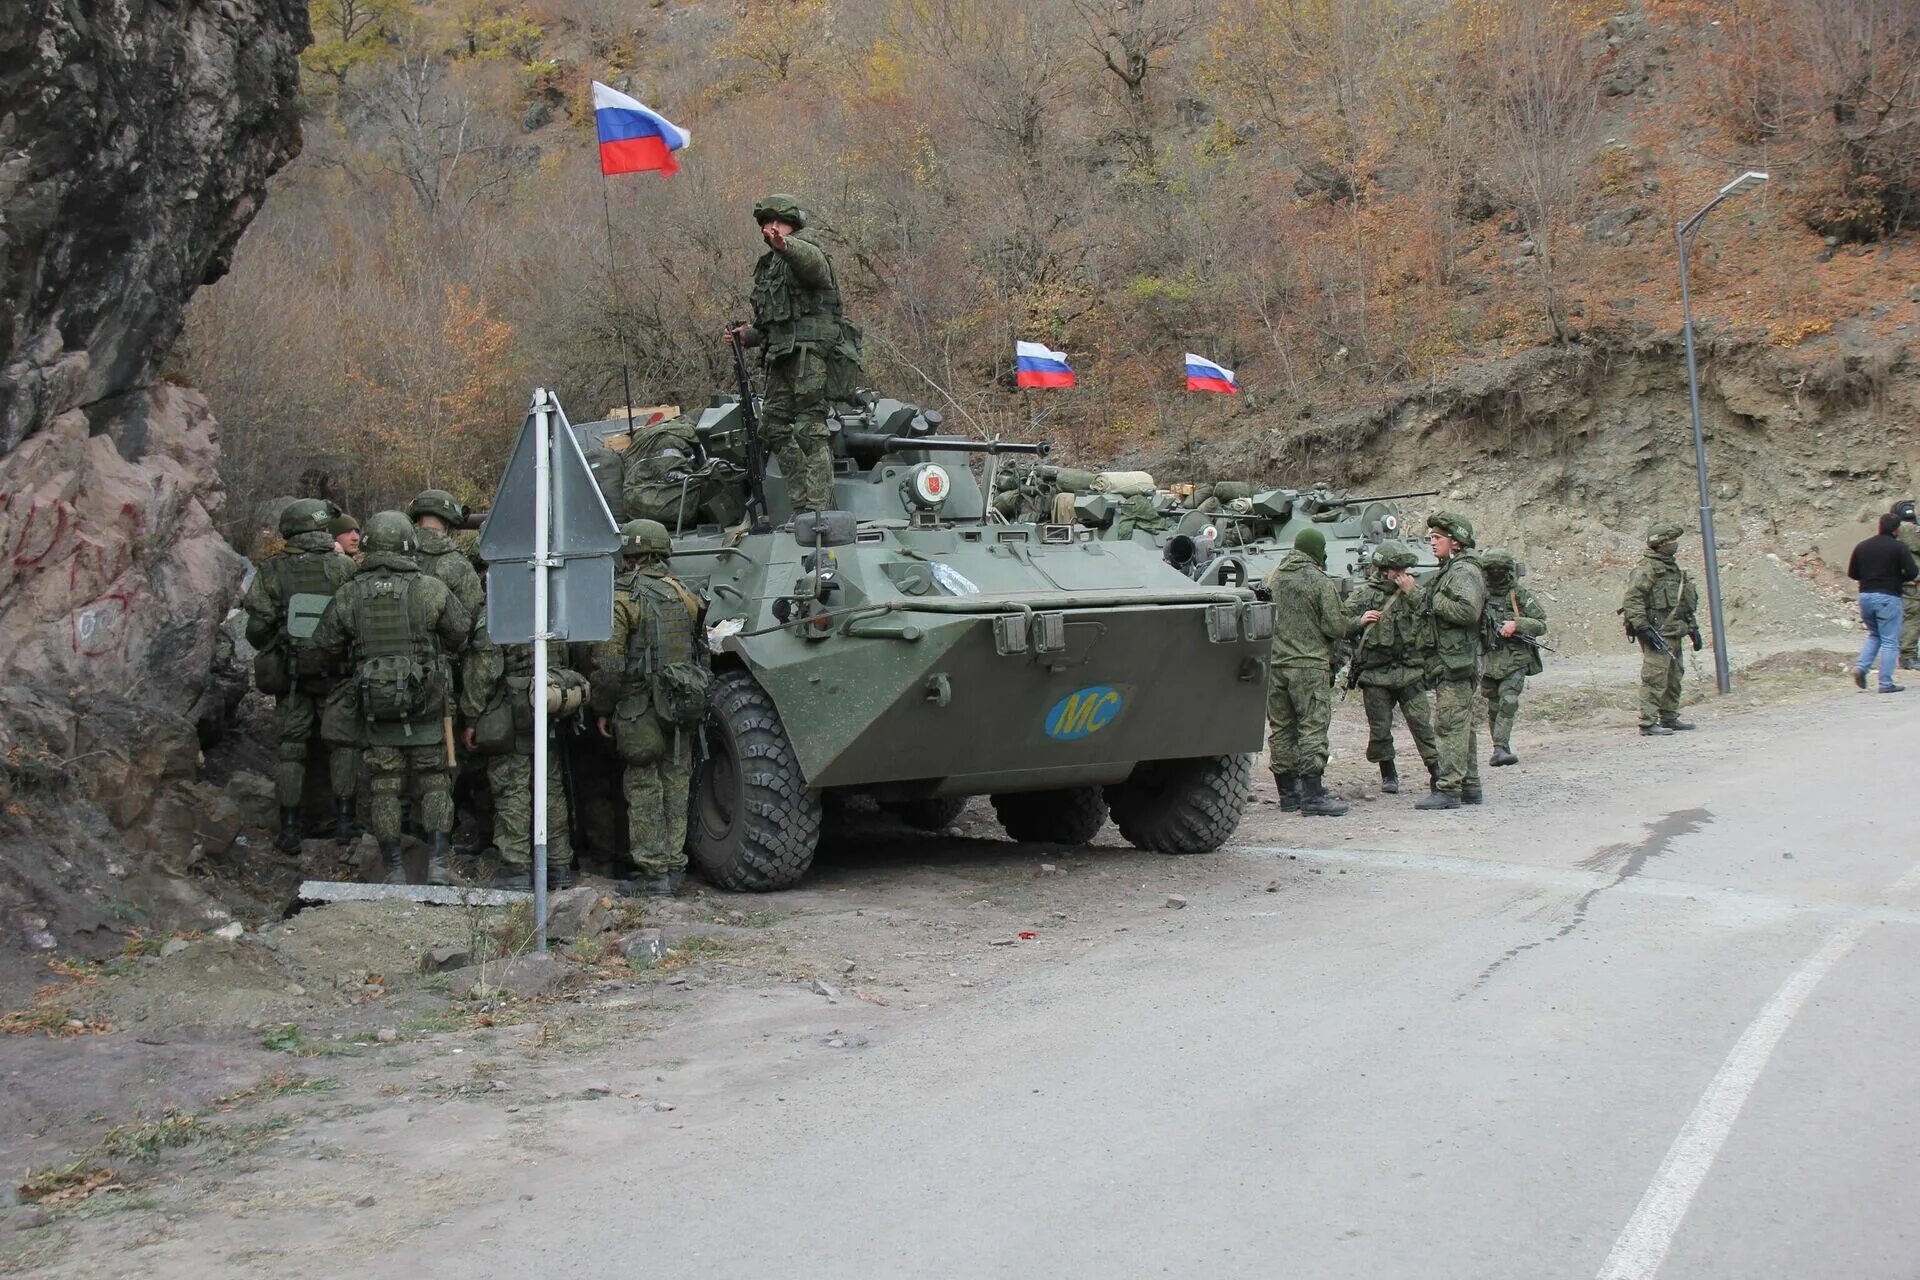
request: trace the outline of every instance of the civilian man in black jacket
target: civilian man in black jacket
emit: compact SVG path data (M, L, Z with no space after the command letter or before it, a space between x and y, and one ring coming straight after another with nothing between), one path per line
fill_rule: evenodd
M1880 693L1901 692L1905 687L1893 682L1903 615L1902 590L1905 584L1920 578L1920 567L1911 551L1895 536L1901 517L1889 513L1879 517L1877 534L1859 543L1852 552L1847 575L1859 583L1859 609L1869 634L1854 668L1853 679L1858 688L1866 689L1866 674L1878 653Z

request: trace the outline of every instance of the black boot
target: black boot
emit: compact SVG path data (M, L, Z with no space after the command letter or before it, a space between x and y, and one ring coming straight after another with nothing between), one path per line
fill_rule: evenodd
M1428 796L1416 802L1414 807L1419 810L1435 810L1456 809L1461 807L1462 801L1459 796L1436 789Z
M1300 808L1300 793L1298 788L1299 776L1288 772L1275 775L1280 801L1281 812L1294 812Z
M451 885L451 878L449 865L450 841L449 832L436 832L431 835L428 861L426 871L426 883L430 885Z
M571 888L575 882L572 863L556 863L549 861L546 868L547 889L550 893Z
M1483 790L1479 787L1469 787L1463 786L1459 798L1462 805L1480 805L1483 801Z
M380 851L384 873L381 883L391 885L403 885L408 883L399 839L380 842Z
M649 876L642 876L634 883L634 889L639 895L651 898L671 898L677 894L684 876L683 871L676 869Z
M1495 767L1512 765L1517 763L1517 757L1506 745L1496 744L1491 755L1490 764Z
M1349 805L1326 792L1321 774L1307 774L1300 777L1301 795L1299 810L1303 815L1316 816L1340 816L1349 812Z
M1438 783L1438 769L1437 764L1428 764L1427 769L1429 776L1429 795L1436 794L1439 792Z
M532 889L531 867L529 865L501 862L496 868L489 883L489 888L494 890L528 892Z
M1381 779L1381 791L1385 794L1397 794L1399 790L1399 780L1395 762L1391 760L1378 762Z
M284 807L280 809L281 825L274 841L275 847L280 851L287 854L296 854L300 852L303 835L303 828L300 809L296 807Z
M334 837L337 842L344 844L356 838L359 833L355 817L355 803L352 797L342 797L335 800Z

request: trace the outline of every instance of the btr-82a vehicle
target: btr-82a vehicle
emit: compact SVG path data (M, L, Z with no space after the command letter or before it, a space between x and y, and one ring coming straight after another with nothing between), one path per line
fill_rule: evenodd
M793 517L777 464L747 460L748 424L738 397L721 397L696 418L694 455L676 459L688 496L674 534L673 574L707 596L718 685L695 778L688 853L715 883L737 890L779 890L802 879L816 855L826 799L864 795L918 827L936 830L955 820L968 796L989 795L1001 825L1014 839L1085 844L1109 818L1134 847L1172 854L1207 853L1231 837L1249 797L1253 753L1261 746L1271 608L1243 586L1196 582L1149 542L1109 541L1081 524L1001 520L990 511L974 460L991 472L1003 456L1044 454L1045 445L997 443L942 435L940 414L889 398L836 408L834 510ZM617 419L574 426L590 459L629 427Z

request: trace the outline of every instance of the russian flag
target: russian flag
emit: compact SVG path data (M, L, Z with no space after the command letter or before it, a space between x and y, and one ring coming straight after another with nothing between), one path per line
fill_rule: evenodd
M1016 363L1017 385L1022 388L1061 388L1075 386L1076 378L1063 352L1052 350L1041 344L1016 340Z
M1238 394L1237 382L1233 371L1195 354L1187 353L1185 359L1188 390Z
M632 98L594 80L592 86L601 164L603 175L656 170L667 176L679 172L673 153L689 144L690 134Z

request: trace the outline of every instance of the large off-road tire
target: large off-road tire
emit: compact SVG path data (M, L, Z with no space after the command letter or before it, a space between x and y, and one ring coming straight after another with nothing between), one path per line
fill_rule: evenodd
M1098 786L993 795L992 802L998 820L1008 835L1016 841L1083 845L1091 841L1105 823L1108 815L1107 802Z
M966 797L931 797L918 799L886 802L881 807L910 826L923 831L936 833L948 830L965 809Z
M1136 848L1170 854L1194 854L1214 851L1231 837L1241 820L1250 792L1253 757L1246 754L1143 762L1126 781L1105 787L1105 797L1122 836Z
M789 888L803 879L814 858L823 820L820 795L806 784L797 755L771 699L746 671L721 673L706 726L707 755L695 775L689 837L690 856L716 885L730 890L760 892Z

